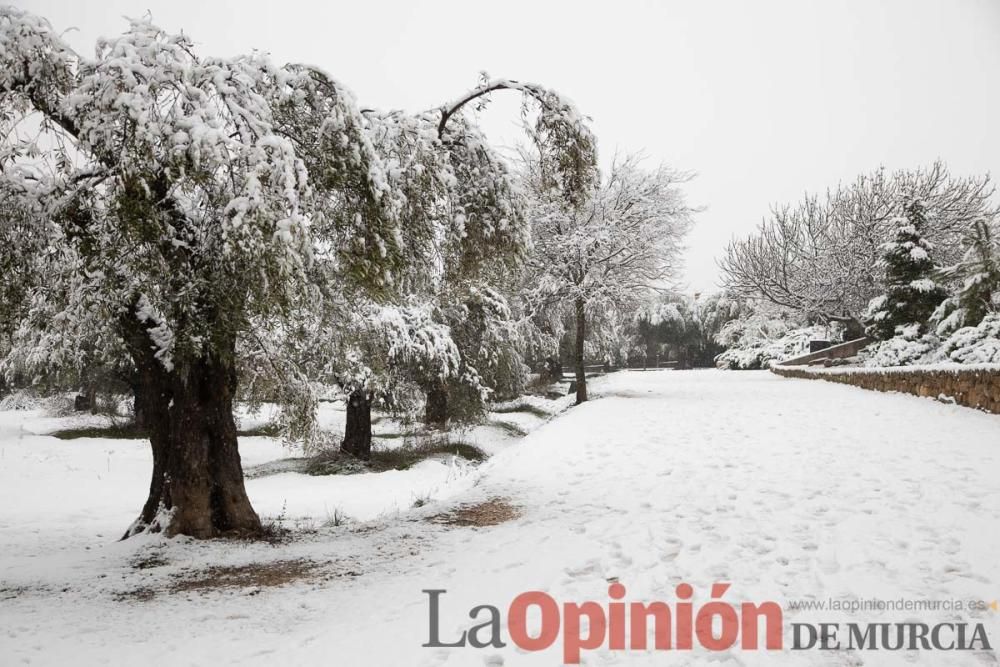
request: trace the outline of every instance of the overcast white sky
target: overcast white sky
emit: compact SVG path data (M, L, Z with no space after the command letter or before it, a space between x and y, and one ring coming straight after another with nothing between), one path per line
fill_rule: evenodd
M690 238L685 277L692 290L712 290L717 280L716 259L731 236L749 233L774 202L790 201L877 167L901 168L944 158L956 173L1000 172L1000 0L709 1L631 2L546 2L542 0L403 2L144 0L32 0L14 3L48 18L57 29L77 28L65 38L89 55L97 37L119 34L126 25L121 17L151 13L155 22L169 31L185 30L206 55L230 56L256 49L270 52L279 62L294 61L319 65L353 89L362 105L413 110L434 107L476 84L479 71L546 84L571 97L592 121L605 159L616 151L643 151L650 160L698 172L688 189L693 203L707 207ZM500 144L514 141L517 104L511 99L490 111L483 123Z

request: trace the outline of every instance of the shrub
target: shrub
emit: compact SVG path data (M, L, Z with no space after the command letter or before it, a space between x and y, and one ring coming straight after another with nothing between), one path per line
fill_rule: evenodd
M959 329L946 339L937 354L938 359L967 364L975 364L1000 363L1000 313L990 313L976 326Z

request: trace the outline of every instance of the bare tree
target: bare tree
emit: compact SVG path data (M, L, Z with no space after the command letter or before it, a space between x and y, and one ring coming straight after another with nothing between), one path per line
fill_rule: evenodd
M775 207L753 235L730 243L720 264L727 288L734 294L750 298L760 298L803 315L807 320L844 322L853 334L861 331L860 319L870 300L882 292L884 279L877 266L883 247L893 233L892 221L901 214L904 198L917 198L926 204L928 214L927 237L944 263L956 260L962 251L962 240L969 226L977 219L997 220L997 207L991 198L995 190L989 176L954 177L940 160L929 167L891 173L883 169L859 177L856 181L820 196L808 195L796 205Z

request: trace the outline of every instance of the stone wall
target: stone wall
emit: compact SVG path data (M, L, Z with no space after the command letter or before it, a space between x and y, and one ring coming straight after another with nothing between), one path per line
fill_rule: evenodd
M938 398L962 405L1000 414L1000 367L971 366L875 368L825 368L774 366L771 371L782 376L831 381L879 391L896 391L926 397Z
M793 358L782 361L781 364L786 366L807 365L816 362L831 359L841 359L855 356L864 348L874 341L867 337L862 337L857 339L831 346L817 352L809 353Z

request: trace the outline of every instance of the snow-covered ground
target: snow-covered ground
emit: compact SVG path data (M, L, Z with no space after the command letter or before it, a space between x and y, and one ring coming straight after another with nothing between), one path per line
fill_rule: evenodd
M303 526L288 543L201 542L144 537L115 542L143 502L150 458L141 441L61 441L28 433L39 415L0 413L0 663L128 663L132 664L529 665L560 665L561 647L529 654L513 648L422 649L428 637L428 604L423 589L448 589L440 608L443 641L474 625L467 613L476 604L505 608L519 592L542 589L561 602L606 601L609 579L625 584L629 601L673 601L677 583L691 583L697 604L707 601L712 582L732 582L728 602L841 598L994 599L1000 595L1000 417L918 398L752 372L621 372L595 383L593 400L550 421L473 471L433 461L416 466L411 487L391 474L322 478L285 474L248 480L248 493L262 515L296 512ZM997 665L995 653L825 652L620 652L604 649L584 654L584 664ZM968 612L785 612L785 622L979 620L1000 643L1000 611ZM206 567L280 562L305 563L308 571L282 586L235 585L223 576L204 586ZM450 508L501 497L520 508L520 517L489 527L453 526L434 519ZM241 446L246 466L289 455L270 439L245 439ZM431 504L411 510L410 495L436 488ZM337 526L330 519L335 507L358 520Z

